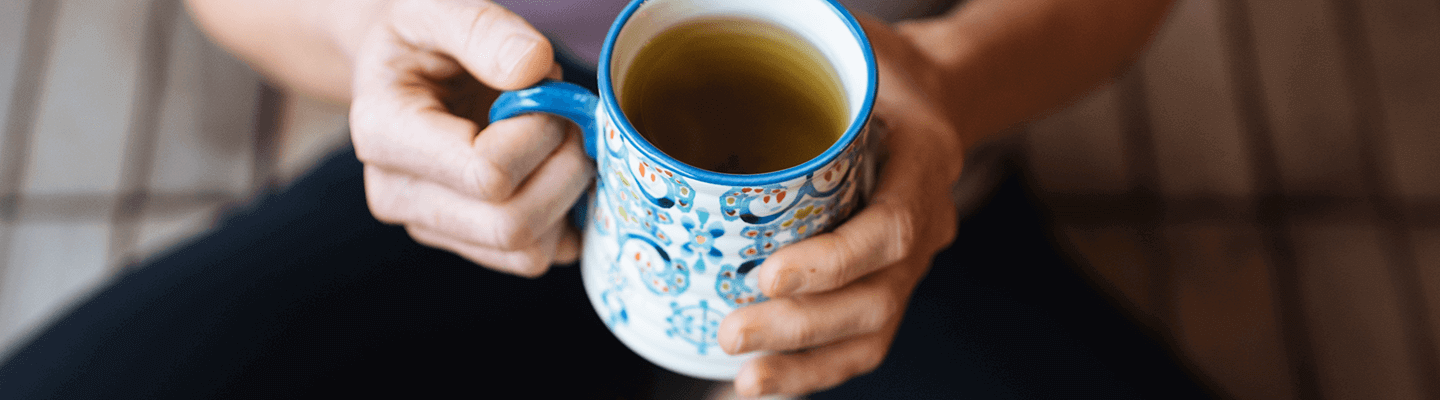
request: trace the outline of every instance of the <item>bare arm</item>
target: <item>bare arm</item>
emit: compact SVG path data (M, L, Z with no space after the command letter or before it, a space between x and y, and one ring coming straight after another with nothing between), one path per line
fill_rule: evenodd
M968 146L979 138L1051 109L1061 106L1117 74L1134 59L1147 43L1167 14L1172 0L975 0L939 18L902 23L897 28L941 71L930 87L941 88L945 110Z
M385 2L378 0L185 0L192 16L212 38L271 79L312 96L343 104L350 102L353 57L367 26L373 22Z

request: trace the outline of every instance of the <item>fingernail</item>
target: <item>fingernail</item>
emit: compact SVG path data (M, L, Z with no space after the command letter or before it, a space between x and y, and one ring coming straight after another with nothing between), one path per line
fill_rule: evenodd
M513 74L520 64L526 60L528 54L532 52L538 45L538 40L528 35L513 35L506 40L499 49L496 59L497 66L500 72L507 77Z
M729 337L733 338L730 342L730 346L723 348L726 352L732 355L736 355L741 354L741 352L744 348L745 335L738 329L726 329L727 327L722 325L721 329L726 330L730 332Z
M792 269L784 269L776 273L771 289L770 293L766 293L771 297L784 297L799 289L801 280L798 272Z

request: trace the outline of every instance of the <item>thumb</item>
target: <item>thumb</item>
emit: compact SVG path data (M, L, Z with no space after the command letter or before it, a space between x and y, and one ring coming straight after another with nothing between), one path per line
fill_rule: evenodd
M553 65L553 50L549 41L522 18L504 7L489 1L479 0L451 1L429 0L399 1L392 10L392 28L401 39L413 46L446 54L458 61L476 79L495 89L506 90L520 89L534 84L551 72Z

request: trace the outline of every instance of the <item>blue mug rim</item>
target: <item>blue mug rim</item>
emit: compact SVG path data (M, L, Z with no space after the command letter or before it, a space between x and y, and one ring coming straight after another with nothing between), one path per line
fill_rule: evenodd
M869 121L876 95L878 79L876 61L869 41L858 21L836 0L820 0L829 6L844 22L860 45L867 69L866 89L860 110L843 135L824 152L801 164L782 170L758 174L729 174L710 171L689 165L665 154L642 137L622 112L612 86L611 69L612 50L621 30L640 7L650 0L633 0L621 13L612 25L603 44L598 67L598 86L601 100L612 115L606 115L624 131L622 136L648 158L668 169L687 177L711 184L734 186L760 186L784 182L809 175L835 159L854 143Z

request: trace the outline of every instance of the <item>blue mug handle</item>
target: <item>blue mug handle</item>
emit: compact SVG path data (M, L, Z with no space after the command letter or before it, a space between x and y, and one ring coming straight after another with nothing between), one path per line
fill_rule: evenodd
M539 112L561 116L577 124L582 129L582 139L584 150L591 159L595 159L599 132L599 126L596 115L599 104L599 98L587 89L571 83L547 80L538 85L524 89L502 93L492 105L489 112L489 121L494 122L523 114ZM569 215L573 226L583 228L587 219L588 191L570 210Z
M502 93L492 105L489 112L489 120L493 122L523 114L539 112L557 115L570 120L578 125L582 131L583 146L587 155L594 159L596 155L596 140L599 136L599 126L596 116L599 98L587 89L571 83L547 80L533 87Z

